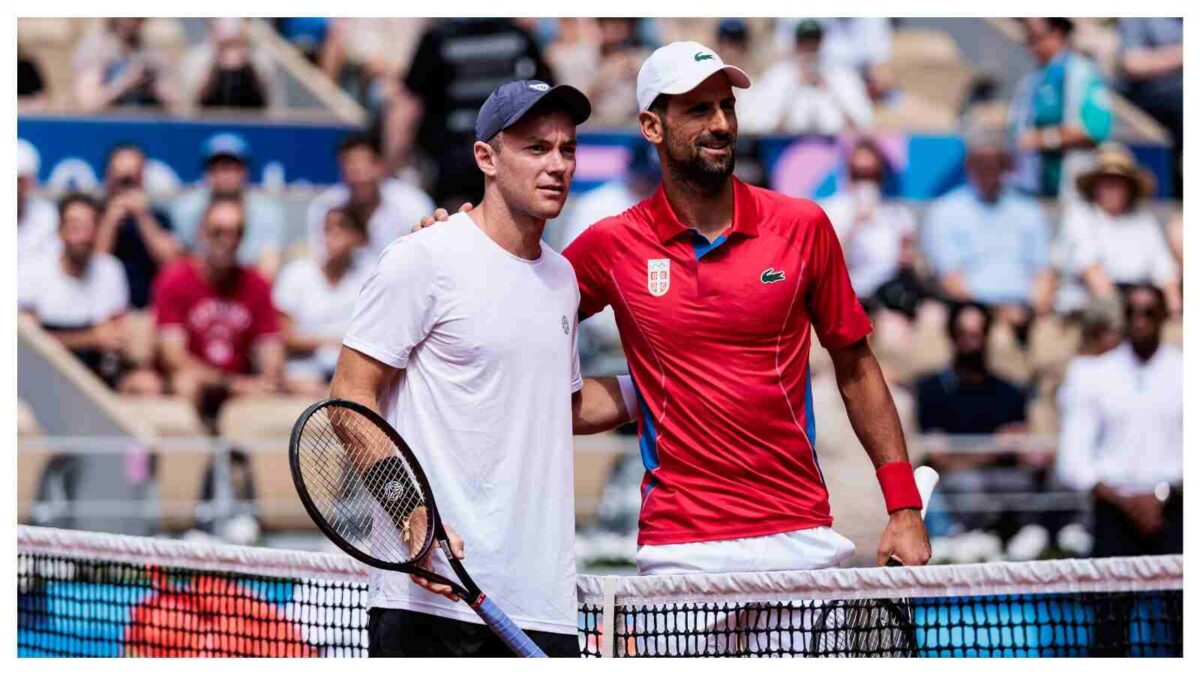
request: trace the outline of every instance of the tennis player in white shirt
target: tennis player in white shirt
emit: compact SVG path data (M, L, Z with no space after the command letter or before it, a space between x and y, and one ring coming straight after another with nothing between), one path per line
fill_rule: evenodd
M358 299L332 384L332 396L356 401L379 411L410 444L429 477L456 557L465 559L469 547L472 576L549 656L578 656L574 523L572 432L603 431L629 418L617 379L582 380L576 344L579 291L571 264L540 241L547 221L557 216L565 203L575 167L576 127L591 114L587 98L575 88L522 80L498 87L480 110L472 152L485 178L484 199L471 214L457 214L442 226L397 239L384 250ZM510 651L448 587L399 573L371 570L369 652L373 656L508 656ZM424 563L445 576L452 572L439 556L428 556Z

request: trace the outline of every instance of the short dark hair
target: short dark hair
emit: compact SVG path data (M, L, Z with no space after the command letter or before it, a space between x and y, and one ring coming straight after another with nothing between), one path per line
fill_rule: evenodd
M116 155L125 152L133 152L137 154L144 160L146 156L145 150L139 145L132 141L121 141L110 148L105 156L104 166L106 170Z
M1043 18L1049 28L1065 36L1069 37L1074 32L1074 22L1068 18Z
M70 192L63 196L58 202L57 206L60 228L63 221L65 214L70 207L77 204L81 204L92 210L94 214L99 214L101 208L99 202L89 194L81 192Z
M651 103L646 111L655 113L659 117L661 122L665 129L667 122L667 110L671 96L668 94L659 94Z
M1129 300L1133 293L1140 290L1144 290L1149 292L1154 295L1157 308L1162 311L1166 312L1166 295L1162 288L1155 284L1145 281L1128 284L1117 284L1117 288L1121 298L1123 309L1128 314Z
M382 154L381 148L377 138L372 134L362 131L351 131L344 136L338 144L337 155L340 157L345 153L353 149L365 148L369 150L378 157Z
M356 211L347 204L330 208L325 215L326 220L331 215L337 214L341 216L339 226L356 232L365 238L368 236L368 229L365 222L359 217Z
M981 312L984 318L984 324L983 331L985 336L989 334L993 323L993 317L989 307L981 303L970 301L963 302L955 302L950 305L949 314L947 324L947 333L952 342L957 337L958 329L958 321L962 315L969 311L975 310Z

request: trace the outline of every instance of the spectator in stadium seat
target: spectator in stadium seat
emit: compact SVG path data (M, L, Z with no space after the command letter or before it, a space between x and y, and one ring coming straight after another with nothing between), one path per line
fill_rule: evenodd
M992 320L986 307L973 303L958 303L951 308L947 329L953 346L953 361L948 368L922 377L916 383L918 425L922 433L955 436L987 436L1020 433L1026 431L1026 394L1011 383L1000 378L989 369L987 343ZM929 463L944 474L939 490L953 494L978 494L991 489L1003 489L1015 479L1021 479L999 469L1017 464L1017 455L998 451L955 453L954 448L936 449L936 443L930 443ZM1011 536L1018 529L1012 522L1000 522L974 514L960 514L957 519L964 526L972 529L999 525L1003 536Z
M1143 202L1154 193L1155 181L1152 175L1140 167L1126 147L1116 144L1106 144L1099 149L1095 168L1077 177L1077 187L1085 202L1066 205L1063 223L1054 248L1061 278L1055 310L1066 315L1081 310L1089 298L1112 295L1116 286L1152 282L1164 292L1170 313L1176 317L1183 311L1179 269L1173 257L1161 223Z
M96 250L100 206L91 197L73 192L60 201L58 234L61 239L60 253L35 264L21 267L18 297L20 310L34 317L42 327L110 386L125 394L161 394L161 380L152 369L131 362L126 356L129 329L123 317L129 308L129 293L123 268L113 256Z
M1133 103L1149 114L1170 132L1174 153L1174 195L1182 199L1183 103L1183 22L1182 17L1146 18L1123 18L1119 20L1120 44L1118 59L1118 69L1123 81L1124 92Z
M1183 388L1184 366L1182 349L1161 341L1161 332L1167 316L1165 297L1158 287L1142 283L1124 293L1127 341L1103 355L1078 358L1072 362L1058 395L1062 418L1056 474L1068 488L1091 493L1094 501L1093 557L1183 553Z
M552 71L557 82L580 88L590 82L598 67L600 56L600 31L596 18L562 17L555 21L556 32L555 38L545 49L545 58Z
M313 258L302 258L289 263L282 271L273 289L273 300L279 312L288 355L287 372L291 389L297 393L319 396L326 392L336 366L343 338L354 308L355 300L371 268L355 264L355 254L367 241L365 225L346 208L336 207L326 212L323 236L325 250L320 262Z
M242 18L219 18L206 20L207 34L204 41L189 49L181 66L184 94L189 104L201 108L226 108L265 109L271 104L271 83L275 73L271 60L251 46Z
M244 209L239 199L220 195L211 200L204 215L197 256L178 260L155 279L154 306L159 333L159 354L172 391L195 404L205 420L214 420L220 404L229 396L272 394L284 390L284 350L279 322L267 281L253 269L243 267L237 263L237 252L245 227Z
M880 17L826 17L817 19L824 32L821 47L821 56L823 60L852 70L860 74L867 85L871 100L875 100L890 87L890 78L883 66L891 58L892 28L891 19ZM805 19L780 18L776 24L776 41L785 50L794 35L796 25Z
M1031 18L1023 20L1026 42L1039 67L1019 85L1009 116L1015 128L1019 145L1029 163L1024 167L1023 186L1044 197L1057 197L1069 202L1078 199L1073 179L1090 164L1093 149L1108 138L1113 124L1109 90L1094 62L1069 47L1074 24L1069 18Z
M717 52L725 63L738 67L751 74L755 72L750 59L750 32L748 24L744 20L737 18L723 18L718 23L716 32Z
M255 268L269 281L274 279L282 263L286 227L284 209L271 197L248 190L248 165L250 161L249 147L241 136L231 133L219 133L206 140L203 150L206 184L183 195L176 200L172 213L173 225L182 243L191 250L196 246L201 220L208 205L213 198L223 196L238 198L243 202L246 216L246 230L237 256L241 265Z
M892 173L890 163L877 143L871 137L862 137L854 141L847 158L847 185L821 204L838 234L856 294L869 304L877 291L886 283L895 279L903 270L912 271L915 265L914 255L916 227L915 218L910 209L902 204L886 201L885 192Z
M385 176L384 163L377 143L368 134L350 133L339 145L337 157L343 182L319 194L309 206L307 217L308 242L310 254L320 259L326 250L323 239L326 212L335 207L344 207L367 226L368 244L360 250L359 257L366 256L372 264L378 255L393 239L408 233L412 224L434 209L432 199L420 189L405 182Z
M638 34L638 18L601 17L596 19L600 37L599 44L598 64L580 88L591 101L593 113L589 121L594 125L611 127L628 126L634 123L637 117L636 81L639 68L650 52L641 44Z
M105 18L103 30L86 35L80 42L72 58L74 81L73 89L77 103L84 112L96 112L116 106L153 107L176 111L181 101L172 67L165 54L143 44L142 31L145 18Z
M54 206L48 201L31 194L37 188L37 177L40 166L40 157L36 148L25 139L17 139L17 262L19 267L29 264L38 264L41 260L58 255L61 247L58 231L58 215Z
M141 148L132 144L120 144L110 151L106 164L105 184L106 198L97 241L97 250L115 255L124 267L130 290L131 306L137 310L148 306L151 285L160 267L170 262L182 252L182 246L172 230L172 222L166 213L151 204L143 186L146 155Z
M22 111L34 111L46 109L49 105L49 98L45 81L40 64L33 56L24 52L18 45L17 66L17 89L18 105Z
M794 51L768 69L739 99L739 117L742 130L763 133L803 133L833 135L849 129L863 130L873 126L873 111L864 82L859 74L853 70L825 60L820 56L824 30L819 22L809 19L797 23L794 35Z
M432 22L421 37L403 83L404 92L385 120L384 135L389 163L412 160L412 150L419 149L433 164L432 196L437 204L456 209L466 200L476 204L482 196L483 178L476 166L471 150L477 112L492 90L507 81L533 79L555 84L534 38L509 18L455 18Z
M934 201L927 210L925 224L921 232L921 250L929 261L942 295L952 301L972 301L991 306L996 310L998 320L1012 327L1018 335L1026 335L1034 317L1049 314L1053 304L1053 275L1049 262L1051 231L1045 215L1035 200L1021 194L1007 185L1006 174L1010 166L1010 158L1002 133L977 129L968 131L965 165L968 183Z

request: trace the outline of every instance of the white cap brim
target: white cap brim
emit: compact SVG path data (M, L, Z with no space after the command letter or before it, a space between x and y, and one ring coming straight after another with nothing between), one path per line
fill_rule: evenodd
M658 94L676 95L686 93L696 88L712 76L720 72L725 72L729 78L732 86L737 88L746 89L751 87L751 79L742 69L731 65L713 64L717 66L707 71L693 71L684 75L661 88ZM657 95L649 100L642 108L642 112L648 109Z

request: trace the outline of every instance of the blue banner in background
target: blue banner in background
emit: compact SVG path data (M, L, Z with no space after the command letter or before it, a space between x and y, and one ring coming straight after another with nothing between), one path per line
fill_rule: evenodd
M88 188L102 181L104 161L109 150L119 143L132 142L141 146L151 161L147 178L149 188L167 190L198 181L202 174L202 149L206 140L217 133L237 133L249 146L251 179L255 184L276 187L299 185L327 185L337 182L336 148L340 140L352 127L340 124L196 121L152 118L82 118L22 115L18 119L18 136L34 145L40 154L39 182L53 189Z
M92 188L102 179L104 158L117 143L132 141L142 146L149 157L147 183L150 190L168 192L199 180L202 173L202 146L214 134L228 132L239 134L250 148L251 181L266 188L333 184L339 179L335 155L338 142L352 127L340 124L193 121L163 118L77 118L58 116L23 116L18 119L18 136L34 144L41 156L39 180L50 189ZM743 137L739 139L738 174L747 180L795 197L824 198L836 192L844 175L845 158L852 139L820 137ZM963 183L965 177L962 166L965 147L959 135L880 132L875 137L892 165L893 178L884 189L888 196L916 201L933 199ZM635 130L581 131L574 191L577 195L624 175L633 152L646 149L646 143ZM1170 196L1170 148L1148 143L1131 147L1140 163L1156 175L1160 199Z

